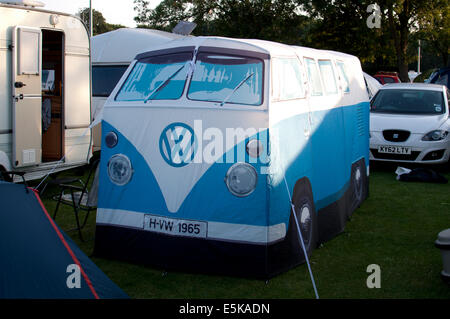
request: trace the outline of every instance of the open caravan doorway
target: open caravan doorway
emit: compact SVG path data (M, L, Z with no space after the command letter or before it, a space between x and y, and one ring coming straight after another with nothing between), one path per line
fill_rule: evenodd
M41 77L42 85L42 162L52 162L60 160L63 156L65 147L64 142L64 72L64 36L63 32L43 29L42 32L42 73Z

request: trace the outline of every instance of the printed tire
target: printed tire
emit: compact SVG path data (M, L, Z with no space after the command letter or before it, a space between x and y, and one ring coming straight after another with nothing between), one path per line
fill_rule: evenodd
M305 246L305 249L309 257L317 244L318 236L318 228L317 216L314 205L312 192L308 182L302 182L296 189L294 193L293 203L295 208L295 212ZM302 251L297 225L295 219L292 220L295 231L297 234L296 238L301 251Z
M352 165L351 172L350 185L351 189L350 200L350 204L349 217L351 217L352 213L360 206L363 201L365 194L366 175L364 166L363 165L365 161L361 160L356 162Z

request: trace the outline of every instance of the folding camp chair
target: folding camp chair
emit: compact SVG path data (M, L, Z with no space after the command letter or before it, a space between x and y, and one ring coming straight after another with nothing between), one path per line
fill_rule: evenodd
M28 185L24 176L27 173L20 171L0 171L0 181L2 180L7 181L11 181L11 183L14 179L14 175L20 176L22 178L23 184L27 193L28 193Z
M55 220L60 204L68 205L73 207L76 221L77 227L68 231L77 230L81 241L84 241L82 235L81 231L85 226L91 210L95 210L97 206L98 183L99 169L99 160L97 160L92 163L87 179L81 186L64 182L63 178L60 183L53 181L51 183L60 186L60 193L53 198L58 202L57 203L53 216L54 221ZM79 216L81 210L87 211L82 223L80 224ZM88 188L92 179L93 177L92 185Z

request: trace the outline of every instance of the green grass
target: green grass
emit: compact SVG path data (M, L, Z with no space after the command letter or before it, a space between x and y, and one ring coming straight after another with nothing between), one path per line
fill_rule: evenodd
M440 278L442 263L440 252L434 245L438 233L442 230L450 227L450 184L410 183L395 181L395 166L389 165L371 167L370 186L370 196L354 214L343 233L314 251L310 259L320 298L450 298L450 287L442 282ZM132 298L314 298L314 292L310 280L306 264L297 267L272 279L267 283L263 281L231 277L171 272L165 275L161 269L97 258L93 257L93 261ZM381 289L367 289L366 282L368 275L366 269L369 264L378 264L381 268ZM63 207L58 214L56 221L64 229L72 228L75 224L73 214L69 207ZM94 241L80 242L76 232L68 233L87 255L92 255ZM92 214L83 233L87 238L93 238L95 230L95 214ZM44 203L51 214L56 203L44 197ZM449 167L440 167L442 174L450 179Z

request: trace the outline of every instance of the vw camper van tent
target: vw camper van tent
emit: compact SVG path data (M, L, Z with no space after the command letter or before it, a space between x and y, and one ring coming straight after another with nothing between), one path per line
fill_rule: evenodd
M169 269L269 278L304 261L291 206L292 199L308 254L321 242L327 241L344 229L346 220L368 195L369 156L368 145L369 102L360 63L356 57L341 53L289 46L265 41L207 37L199 37L172 41L154 50L138 55L123 76L105 104L102 125L102 150L95 247L95 255L154 265Z
M27 180L41 177L54 167L56 162L64 157L64 162L57 166L57 170L64 169L87 163L90 152L90 73L89 35L84 25L77 17L36 7L40 1L14 1L0 0L0 164L0 170L6 171L15 170L25 171Z
M91 41L92 51L92 120L101 115L101 111L106 100L125 71L138 53L150 50L154 47L163 43L176 39L182 38L182 35L157 30L134 28L122 28L94 36ZM97 125L92 129L93 141L93 152L100 150L101 140L101 126Z

